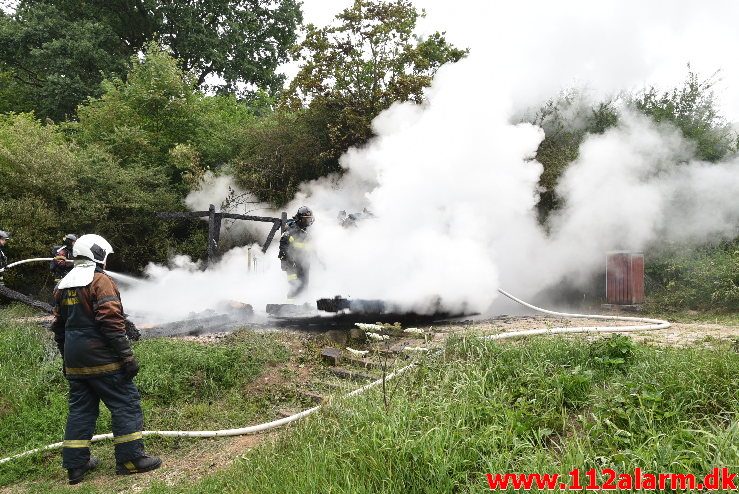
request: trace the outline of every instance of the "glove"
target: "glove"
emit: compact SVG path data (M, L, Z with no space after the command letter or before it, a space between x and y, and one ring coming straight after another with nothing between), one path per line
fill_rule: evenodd
M135 357L133 356L126 358L123 362L123 367L124 375L127 379L131 380L138 374L139 370L139 365Z

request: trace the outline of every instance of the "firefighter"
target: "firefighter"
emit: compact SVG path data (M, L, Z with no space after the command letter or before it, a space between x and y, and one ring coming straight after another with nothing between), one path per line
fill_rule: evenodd
M145 455L142 437L143 419L139 393L133 381L140 368L126 336L123 310L118 289L114 282L103 270L108 255L114 251L111 246L101 235L82 235L73 246L74 267L60 282L54 292L54 321L51 328L63 360L63 371L69 383L69 410L62 449L63 467L67 469L69 484L75 484L82 481L87 472L98 466L100 460L90 455L90 440L94 433L99 410L101 400L111 412L116 462L116 473L120 475L146 472L160 467L161 459Z
M73 267L73 246L78 237L74 234L68 234L63 237L63 241L61 246L56 246L52 247L52 253L53 259L50 263L50 270L54 278L55 285L59 283L60 280L70 272Z
M301 206L295 216L287 221L285 232L281 235L278 257L281 261L282 270L286 272L289 285L288 300L292 300L304 290L308 282L308 236L307 229L313 224L314 218L312 211L307 206Z
M6 231L0 230L0 270L4 270L8 264L8 260L7 256L4 251L4 248L7 242L10 238L10 235ZM5 285L4 280L4 271L0 271L0 285L3 286Z

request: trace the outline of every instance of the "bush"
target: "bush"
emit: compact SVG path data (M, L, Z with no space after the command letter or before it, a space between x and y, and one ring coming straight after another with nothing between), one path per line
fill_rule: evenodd
M0 198L0 215L4 222L0 227L14 235L8 245L10 261L34 257L49 257L51 245L59 244L64 233L97 233L106 237L116 249L116 255L111 257L111 269L131 270L141 267L151 260L166 260L169 250L178 245L178 238L172 234L172 228L182 228L153 218L154 211L182 209L179 197L169 187L166 178L155 169L136 165L122 168L107 151L94 144L83 148L67 140L57 126L42 124L27 114L0 117ZM8 272L7 281L9 285L22 289L38 288L48 276L48 269L33 265Z
M687 79L682 86L669 91L660 93L653 87L645 90L640 94L632 97L628 100L637 110L649 116L656 122L668 122L680 129L685 138L695 144L696 158L707 161L716 162L737 151L737 134L720 114L712 89L715 81L712 77L701 81L696 73L689 71Z
M718 245L695 248L687 248L683 246L675 246L662 252L646 263L647 287L649 291L648 305L657 310L707 310L731 312L739 312L739 239L732 242L726 242Z

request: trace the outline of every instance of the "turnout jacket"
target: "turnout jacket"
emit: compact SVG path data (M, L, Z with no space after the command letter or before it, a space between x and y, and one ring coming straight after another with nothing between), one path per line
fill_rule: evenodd
M59 289L54 290L54 321L51 328L54 334L54 338L63 357L67 379L77 379L92 378L122 372L123 361L134 356L125 331L125 319L118 289L114 281L98 267L91 283L83 287Z
M307 231L300 228L294 218L287 221L286 231L282 235L280 239L278 257L282 262L282 268L284 271L299 270L307 270L307 265L306 252L309 240Z
M55 258L50 263L50 270L56 277L61 278L70 272L73 267L71 257L72 259L72 249L65 245L61 246L54 246L51 250L51 255Z

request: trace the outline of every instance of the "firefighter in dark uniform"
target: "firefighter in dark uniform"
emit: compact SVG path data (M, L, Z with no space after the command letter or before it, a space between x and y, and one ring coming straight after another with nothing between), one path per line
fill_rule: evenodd
M278 257L281 261L282 270L287 273L289 286L288 299L292 300L304 290L308 282L309 263L308 256L309 240L307 229L313 224L314 218L312 211L304 206L299 208L295 216L287 221L285 232L281 235Z
M73 267L73 246L78 237L73 234L68 234L64 236L62 245L52 247L52 253L53 259L50 263L50 270L54 278L55 285L59 283L60 280L70 272Z
M67 470L70 485L81 481L87 472L95 468L100 462L90 455L90 441L94 433L101 400L111 412L117 474L131 474L154 470L162 464L160 458L146 456L142 439L143 419L139 393L133 381L139 367L126 336L124 318L119 292L114 282L103 270L107 256L114 251L105 239L97 235L82 235L73 246L74 268L60 282L54 292L55 304L52 331L63 358L64 372L69 384L69 411L63 444L63 465Z
M10 238L10 236L7 232L0 230L0 270L4 270L8 264L8 260L7 256L4 251L4 248L7 242ZM0 285L5 285L3 275L5 271L0 271Z

